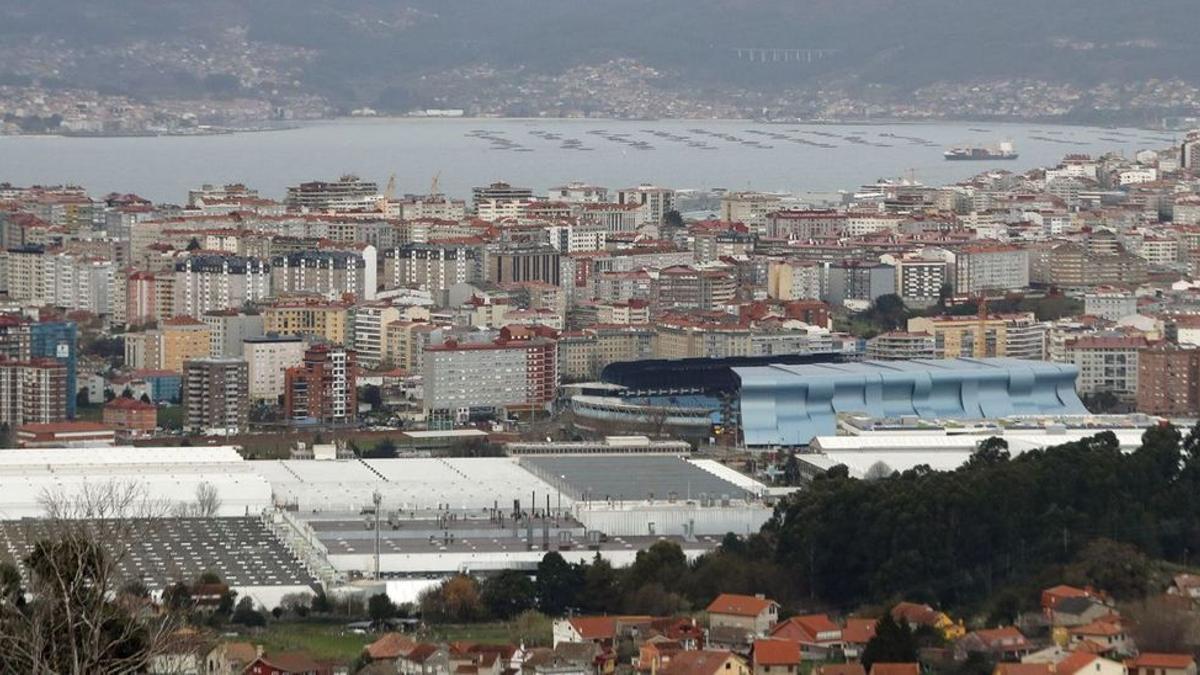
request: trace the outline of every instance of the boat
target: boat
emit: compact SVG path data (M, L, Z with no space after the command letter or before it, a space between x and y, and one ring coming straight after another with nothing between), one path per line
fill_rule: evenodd
M1011 142L1003 142L997 147L956 147L944 152L944 159L951 161L976 161L999 160L1016 160L1019 156Z

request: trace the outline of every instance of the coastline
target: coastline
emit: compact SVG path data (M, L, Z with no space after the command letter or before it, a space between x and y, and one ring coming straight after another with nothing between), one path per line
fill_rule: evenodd
M847 127L914 126L945 124L1008 125L1027 126L1037 124L1057 127L1087 129L1122 129L1153 133L1176 134L1185 130L1135 125L1124 126L1045 119L1023 120L1019 119L939 118L912 119L908 118L884 118L835 120L819 118L808 120L795 119L735 118L703 118L681 117L670 118L570 117L444 116L379 115L369 116L343 115L339 116L289 122L285 124L243 127L211 127L190 131L140 131L91 133L87 132L31 133L0 134L0 138L15 137L35 137L81 139L148 138L182 138L234 135L299 130L308 127L352 123L356 124L435 123L543 123L552 124L571 123L670 124L693 123L699 124L712 123L723 124L738 123L777 126L836 126Z

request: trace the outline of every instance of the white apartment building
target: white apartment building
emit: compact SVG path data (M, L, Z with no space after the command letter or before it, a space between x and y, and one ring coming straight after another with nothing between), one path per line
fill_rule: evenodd
M963 295L975 294L989 290L1014 290L1029 287L1029 258L1027 250L1019 247L998 244L990 245L969 246L956 251L954 258L955 267L953 289L956 294Z
M674 190L648 184L641 184L635 187L622 189L617 191L617 204L634 204L640 207L638 218L638 226L649 224L660 224L668 212L674 209Z
M385 350L385 327L390 323L401 319L401 309L382 302L361 305L356 308L354 318L354 345L359 366L370 369L376 368L382 363Z
M285 386L285 370L302 364L305 348L305 344L300 336L265 335L256 337L248 337L243 342L243 357L247 364L249 396L256 401L267 401L274 403L283 395Z

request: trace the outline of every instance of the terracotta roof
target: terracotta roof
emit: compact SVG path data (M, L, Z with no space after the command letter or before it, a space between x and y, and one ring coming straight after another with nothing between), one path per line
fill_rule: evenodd
M39 434L46 433L68 433L91 432L110 432L114 431L113 427L96 422L86 421L66 421L62 422L24 424L18 427L16 431Z
M937 622L939 613L927 605L922 605L909 602L900 602L892 608L891 613L892 617L897 620L903 619L912 625L933 625Z
M709 613L734 615L739 616L757 616L772 605L774 601L759 597L733 594L721 594L706 608Z
M433 644L425 643L415 645L406 655L400 657L413 663L423 663L438 651L438 646Z
M774 627L771 632L772 636L800 642L817 642L819 633L837 633L840 638L842 628L835 623L825 614L792 617Z
M1070 633L1076 635L1085 635L1112 636L1121 633L1122 629L1119 624L1111 621L1102 621L1098 620L1085 625L1076 627L1070 629Z
M1188 669L1195 661L1194 657L1189 654L1155 653L1144 653L1129 662L1130 667L1170 669Z
M615 636L616 628L616 617L608 616L598 616L596 617L577 617L569 619L571 625L583 640L592 640L611 639Z
M276 654L260 656L257 660L272 667L276 670L286 673L305 673L318 670L320 666L308 654L297 652L281 652Z
M1057 664L1055 670L1056 675L1072 675L1086 667L1099 657L1094 654L1083 652L1073 652L1066 658Z
M715 651L700 650L681 652L673 657L670 662L659 671L665 675L710 675L724 671L724 666L730 658L738 658L730 651Z
M394 659L410 652L417 646L416 642L407 636L396 632L390 632L364 647L371 659Z
M873 619L859 618L855 618L851 617L846 619L846 624L842 631L842 640L847 643L852 644L866 644L869 640L875 636L875 631L877 620Z
M882 663L878 662L873 664L870 671L870 675L920 675L920 666L916 663Z
M799 643L791 640L770 638L755 640L753 644L752 656L754 665L790 665L799 664L801 660L801 652Z
M830 664L817 667L814 671L817 675L867 675L864 667L859 663L847 663L843 664Z
M993 675L1054 675L1054 665L1047 663L998 663Z
M157 408L152 404L135 398L117 397L103 406L107 408L131 410L154 410Z

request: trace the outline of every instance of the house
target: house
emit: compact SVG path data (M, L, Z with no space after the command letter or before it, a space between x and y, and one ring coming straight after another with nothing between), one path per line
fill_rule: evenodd
M1051 644L1039 650L1032 652L1021 658L1021 662L1025 664L1037 664L1054 666L1064 660L1074 652L1069 650L1058 644Z
M831 653L842 648L842 627L835 623L826 614L816 614L792 617L776 625L771 631L771 637L783 639L798 643L806 660L824 660L830 657Z
M703 649L705 645L705 632L703 627L692 618L660 617L652 620L649 629L650 636L659 635L680 643L684 650L692 650Z
M697 650L699 651L682 652L675 656L670 663L662 671L663 675L750 675L750 669L742 658L732 652L724 650Z
M1046 663L1018 663L1002 662L997 664L993 671L993 675L1055 675L1055 668L1054 664Z
M222 642L213 647L205 657L206 673L210 675L236 675L244 672L247 666L255 660L260 654L260 650L254 644L247 642Z
M754 637L764 637L777 624L779 605L775 601L767 599L761 594L753 596L732 594L721 594L706 608L709 615L710 630L718 628L727 628L748 633Z
M1060 601L1070 598L1087 598L1098 599L1092 590L1065 585L1058 585L1053 587L1043 590L1041 596L1041 605L1044 611L1048 613L1052 612Z
M1196 575L1184 573L1176 575L1173 579L1171 587L1168 589L1168 593L1195 600L1200 598L1200 575Z
M937 631L948 641L957 640L966 634L965 627L960 623L956 624L948 615L929 606L910 602L900 602L892 608L891 613L894 620L907 622L911 626L916 627L921 626L931 628Z
M1032 652L1034 647L1019 630L1011 625L1003 628L977 630L967 634L955 644L955 659L964 660L972 653L979 653L1000 661L1015 661Z
M405 634L389 631L373 642L367 645L364 649L367 658L373 661L382 660L395 660L408 653L418 644Z
M876 620L863 618L848 617L842 630L843 656L848 659L852 660L860 658L862 651L875 634Z
M1094 654L1083 652L1074 652L1055 666L1055 675L1125 675L1125 669L1122 663L1103 658Z
M651 675L658 675L664 666L668 665L674 656L686 650L679 642L662 636L654 636L642 643L639 647L639 653L637 663L637 669L639 673L647 673Z
M636 636L651 626L653 617L636 615L638 616L600 616L574 617L555 620L553 624L553 647L565 642L592 642L604 647L611 647L618 636L629 635Z
M870 670L870 675L920 675L921 672L919 663L886 663L878 662L873 664Z
M1106 620L1102 618L1087 624L1069 629L1069 646L1073 648L1085 642L1101 646L1097 653L1109 653L1128 654L1134 651L1131 638L1126 632L1119 619L1112 619Z
M399 657L396 662L398 672L405 675L448 675L451 671L449 654L446 649L433 644L421 643L416 645L406 654Z
M1197 675L1197 667L1194 656L1187 654L1155 653L1146 652L1126 662L1127 671L1129 675Z
M867 675L864 667L859 663L854 662L841 664L827 664L816 667L813 671L813 675Z
M1089 597L1068 597L1057 601L1054 607L1048 614L1052 626L1069 628L1088 624L1112 613L1112 609L1095 598Z
M769 638L754 641L751 651L751 667L754 675L768 675L782 673L795 673L799 671L802 656L799 643L787 639Z
M242 671L246 675L331 675L332 669L318 663L308 655L300 652L281 652L273 655L260 654Z

